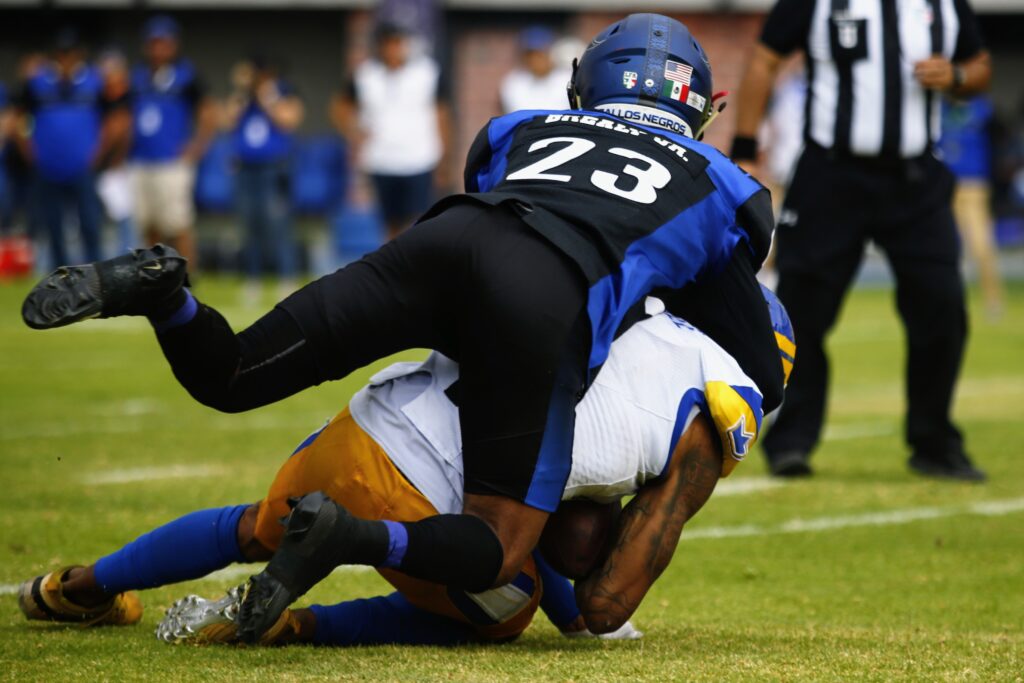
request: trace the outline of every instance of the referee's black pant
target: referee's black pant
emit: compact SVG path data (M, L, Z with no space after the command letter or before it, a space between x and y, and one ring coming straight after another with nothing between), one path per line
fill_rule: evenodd
M779 418L763 442L769 460L788 452L810 453L819 440L825 411L829 369L823 341L837 317L844 296L857 271L868 239L874 241L885 253L895 276L897 307L906 329L907 347L906 381L908 409L905 437L916 455L943 460L946 454L962 448L961 436L950 420L951 401L965 345L967 326L963 286L959 270L959 243L950 205L954 176L932 155L888 164L877 160L835 157L821 147L809 144L798 164L777 228L778 294L791 316L797 343L796 359Z

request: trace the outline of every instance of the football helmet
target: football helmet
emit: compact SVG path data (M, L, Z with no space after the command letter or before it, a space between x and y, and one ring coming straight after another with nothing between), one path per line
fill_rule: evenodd
M630 15L606 28L595 37L578 61L574 61L572 77L568 85L570 108L605 111L621 118L638 123L659 126L698 140L713 116L712 76L709 62L703 49L683 23L662 15L642 13Z

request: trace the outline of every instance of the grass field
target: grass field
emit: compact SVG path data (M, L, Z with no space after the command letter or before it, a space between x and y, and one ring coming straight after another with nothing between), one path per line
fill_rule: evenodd
M154 639L152 630L171 601L191 591L214 596L243 577L236 573L142 593L148 611L139 627L86 630L26 623L17 609L12 587L21 580L63 563L88 562L148 529L193 509L252 501L262 496L280 462L309 431L339 410L367 377L367 371L246 415L221 415L195 404L175 382L145 324L134 320L99 321L50 332L32 332L21 324L18 312L25 285L0 286L0 554L0 680L275 680L616 681L621 680L1024 681L1024 288L1012 289L1009 309L1001 323L975 322L956 410L975 458L992 476L984 486L926 481L908 474L901 436L903 341L887 291L858 291L852 296L831 346L835 362L829 433L814 462L819 474L809 481L777 486L767 482L760 453L740 468L687 529L674 562L634 617L645 639L626 643L567 641L541 618L516 642L501 647L320 649L168 646ZM338 572L306 598L321 602L378 594L387 586L371 572ZM235 284L205 278L199 296L222 308L236 327L255 318L258 311L238 309Z

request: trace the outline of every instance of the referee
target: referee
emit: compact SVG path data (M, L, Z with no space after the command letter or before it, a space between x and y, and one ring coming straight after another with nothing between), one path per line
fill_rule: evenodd
M756 136L776 74L785 56L800 48L805 54L808 79L804 129L805 148L797 166L777 225L778 294L790 313L800 350L778 420L763 442L772 473L779 476L810 475L809 456L820 436L826 404L828 365L823 343L861 261L866 242L871 239L885 252L895 276L897 304L908 338L906 438L911 448L910 468L922 475L980 481L986 477L965 454L961 435L950 419L951 400L965 345L967 325L963 287L958 267L959 245L950 206L953 176L933 154L939 132L942 96L965 97L988 88L991 61L982 43L975 16L964 0L778 0L768 16L739 91L737 132L732 149L733 160L752 167L757 154Z

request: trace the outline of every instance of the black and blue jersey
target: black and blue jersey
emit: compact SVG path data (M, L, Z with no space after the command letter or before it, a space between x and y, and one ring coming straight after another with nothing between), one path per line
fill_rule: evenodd
M587 307L592 329L591 369L603 363L613 339L629 311L646 296L660 289L677 290L725 267L738 247L745 251L755 271L768 253L773 222L768 191L713 147L660 129L636 126L602 112L521 111L491 120L474 141L464 173L467 193L490 204L512 200L522 208L523 220L578 264L589 284Z

